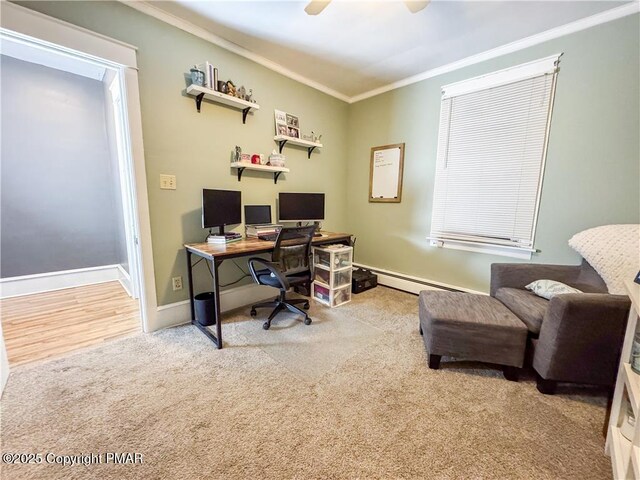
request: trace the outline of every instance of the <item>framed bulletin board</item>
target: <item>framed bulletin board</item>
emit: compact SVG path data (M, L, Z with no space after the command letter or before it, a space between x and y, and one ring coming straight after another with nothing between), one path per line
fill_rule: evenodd
M370 175L369 202L401 203L404 154L405 143L395 144L371 148Z

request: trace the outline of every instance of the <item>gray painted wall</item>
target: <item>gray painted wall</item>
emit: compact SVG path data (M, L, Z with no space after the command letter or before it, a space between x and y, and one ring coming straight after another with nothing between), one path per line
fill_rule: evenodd
M122 263L126 261L126 251L121 249L118 232L125 227L118 224L117 199L120 195L115 177L117 170L112 162L107 135L104 88L102 82L3 56L0 60L1 76L0 94L2 98L0 208L0 278Z

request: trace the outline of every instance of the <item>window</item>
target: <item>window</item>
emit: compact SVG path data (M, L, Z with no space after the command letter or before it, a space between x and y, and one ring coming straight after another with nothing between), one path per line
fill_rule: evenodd
M534 250L534 238L558 65L560 54L538 61L442 87L442 96L430 240L432 245L529 258Z

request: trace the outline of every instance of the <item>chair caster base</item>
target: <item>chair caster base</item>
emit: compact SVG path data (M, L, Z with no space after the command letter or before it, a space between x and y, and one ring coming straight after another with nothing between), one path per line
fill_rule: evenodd
M255 309L251 309L250 314L253 318L254 317L257 315L257 311Z
M265 322L262 327L263 327L264 330L269 330L270 326L271 325L267 322Z
M308 317L304 319L304 324L306 325L310 325L312 322L311 318Z
M309 302L308 302L304 304L303 307L306 311L307 310L311 307L310 306Z

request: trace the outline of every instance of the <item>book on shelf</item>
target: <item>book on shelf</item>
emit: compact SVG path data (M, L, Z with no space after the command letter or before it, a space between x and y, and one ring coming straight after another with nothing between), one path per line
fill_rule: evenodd
M217 86L214 81L215 78L213 65L208 62L204 62L196 65L198 69L204 72L205 78L204 82L204 86L213 90L217 90Z

